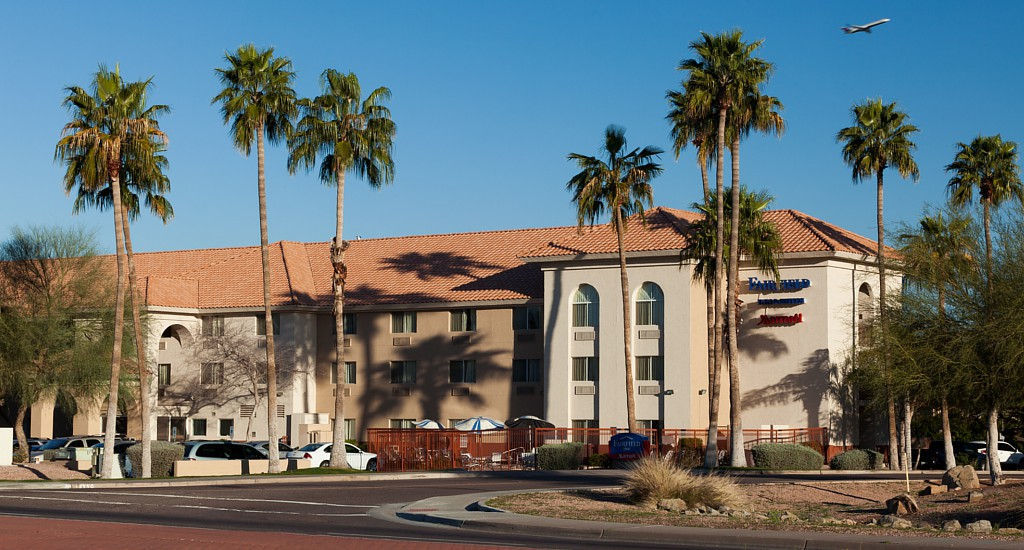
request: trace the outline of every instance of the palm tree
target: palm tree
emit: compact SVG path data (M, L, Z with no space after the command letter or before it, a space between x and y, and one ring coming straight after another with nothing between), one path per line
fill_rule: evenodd
M268 409L267 413L268 437L272 447L277 445L278 437L276 416L277 402L277 386L272 313L270 307L270 275L266 203L266 188L264 139L277 143L291 134L292 120L297 114L296 97L291 85L294 78L291 61L284 57L275 57L273 48L258 50L252 43L240 47L233 53L224 54L229 67L215 69L224 88L211 102L220 102L224 124L231 123L231 135L234 145L248 157L254 140L257 146L258 188L265 329L266 339ZM276 473L280 471L279 453L270 452L269 472Z
M786 126L779 112L783 107L777 97L761 95L758 88L761 83L753 80L757 75L752 75L746 80L755 86L746 91L741 100L734 104L730 118L733 126L730 156L732 161L731 212L728 269L727 334L730 387L730 466L742 467L747 465L743 445L738 343L739 333L738 310L740 285L739 274L739 257L742 248L739 242L741 226L740 216L742 209L739 178L739 150L741 137L748 135L751 130L781 136ZM766 79L769 72L764 72Z
M146 106L146 91L152 79L135 82L124 82L117 67L112 71L101 66L95 75L91 92L76 86L68 87L64 105L71 111L72 120L65 125L55 151L55 157L69 166L73 163L83 168L83 172L65 172L65 188L95 185L101 181L109 182L113 205L121 205L121 175L125 159L139 140L163 139L155 117L169 110L165 105ZM101 477L110 477L113 466L123 332L123 314L125 295L124 225L122 208L113 208L114 217L117 271L110 385L104 441L104 459ZM77 164L74 159L83 157L87 159Z
M645 223L644 212L653 202L651 180L662 172L662 167L654 161L664 152L654 145L628 150L623 128L611 124L605 131L604 152L606 160L574 153L568 154L568 159L576 163L581 171L570 179L566 186L573 194L572 200L577 207L577 224L581 231L585 224L593 225L607 210L611 215L611 226L615 230L617 239L623 314L623 332L627 418L628 430L633 433L636 429L636 419L632 362L629 286L625 262L624 236L627 231L627 219L637 213L641 223Z
M361 86L355 73L344 74L329 68L320 75L323 94L313 99L302 99L298 103L304 114L289 142L288 168L293 174L300 165L308 171L316 165L317 155L321 156L319 171L322 183L336 187L336 231L332 248L336 362L337 368L333 438L333 449L340 450L331 453L330 466L336 468L348 468L344 445L344 373L343 369L344 339L343 306L346 271L344 253L348 245L343 239L344 190L346 173L351 172L364 178L374 189L392 183L394 176L392 145L396 129L388 108L381 103L390 98L390 89L380 86L361 101Z
M125 156L120 175L122 207L122 217L129 286L129 301L132 314L140 393L141 445L141 478L151 477L151 444L154 439L151 428L151 406L149 387L149 371L142 332L138 287L136 278L130 229L130 222L136 220L140 211L140 195L144 196L146 208L166 224L173 216L173 207L164 195L170 190L169 178L163 173L169 163L163 153L165 136L155 134L150 136L139 136L132 140ZM76 214L91 206L103 211L113 205L112 188L97 177L97 171L88 169L90 156L87 152L68 165L65 178L65 192L70 193L74 187L68 181L80 180L84 181L95 180L91 183L79 185L72 212Z
M947 288L954 283L959 273L964 273L973 263L972 254L971 221L969 217L954 213L947 219L941 213L921 218L917 231L899 235L902 246L901 255L905 274L935 292L937 297L938 328L943 329L947 325L946 300ZM950 469L956 466L949 420L949 397L950 379L953 374L949 358L956 354L936 353L929 373L939 394L946 469ZM937 347L942 348L944 342L936 341Z
M689 44L698 57L684 60L679 65L679 70L690 71L685 87L692 100L688 102L689 114L694 117L708 116L711 112L717 114L716 177L717 233L715 242L717 258L724 258L725 237L723 164L726 145L727 114L734 104L741 101L746 91L765 79L771 67L768 63L752 55L762 42L745 43L742 39L742 31L736 30L716 35L702 33L702 39ZM723 316L726 308L725 269L715 269L714 285L715 307L714 318L715 346L714 369L710 391L708 442L705 457L705 466L712 467L717 465L717 436L718 396L720 389L719 374L724 357L720 344L724 341L723 332Z
M992 266L991 209L1000 207L1007 200L1015 199L1024 205L1024 186L1021 182L1017 146L1013 141L1004 141L999 134L992 136L978 136L969 145L961 142L953 161L946 167L946 171L954 173L947 186L953 206L963 206L972 202L974 189L978 189L979 201L982 205L985 240L985 271L987 293L986 300L992 299ZM994 485L1001 482L1001 470L997 453L990 451L997 448L999 406L994 403L989 406L988 417L989 430L988 441L990 474Z
M897 109L896 103L884 104L880 98L852 106L854 125L840 130L837 135L837 141L844 144L842 151L844 161L852 168L852 177L855 183L874 175L877 187L877 259L879 275L879 319L884 331L886 306L886 276L883 207L884 170L894 168L904 178L912 177L916 181L920 175L912 154L916 146L910 136L919 130L913 125L906 122L908 116ZM894 399L890 393L888 401L889 444L894 457L897 446L896 416ZM900 469L897 460L890 460L890 469Z

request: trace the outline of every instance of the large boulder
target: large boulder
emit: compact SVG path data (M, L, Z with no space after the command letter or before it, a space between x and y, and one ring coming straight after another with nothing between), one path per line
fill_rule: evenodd
M888 515L901 516L916 513L919 509L917 502L908 494L902 494L885 501Z
M970 489L980 489L980 482L978 476L974 468L969 465L955 467L945 472L943 476L942 482L949 490Z

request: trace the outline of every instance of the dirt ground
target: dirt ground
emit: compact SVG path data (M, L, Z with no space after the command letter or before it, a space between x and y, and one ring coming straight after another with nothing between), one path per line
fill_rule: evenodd
M52 461L35 464L18 464L10 466L0 466L0 480L62 480L85 479L89 478L88 473L67 469L67 461Z
M516 513L575 519L686 526L829 531L840 532L893 532L893 530L865 525L868 521L879 518L885 511L884 501L907 490L904 482L795 482L791 483L739 485L740 490L747 496L746 511L768 515L769 519L699 515L687 516L677 513L642 508L629 503L620 489L611 489L529 493L492 499L489 504ZM964 524L981 519L988 519L993 526L1024 528L1024 482L1012 482L998 488L982 485L983 497L980 502L966 503L967 491L962 491L915 497L921 509L918 513L906 517L919 529L898 531L902 535L935 536L967 536L965 532L946 533L936 529L945 521L955 519ZM842 526L822 525L821 518L857 520L857 526ZM971 537L1018 540L1024 539L1015 535L975 535ZM916 495L927 483L911 481L911 492ZM786 511L796 515L802 520L795 522L780 519Z

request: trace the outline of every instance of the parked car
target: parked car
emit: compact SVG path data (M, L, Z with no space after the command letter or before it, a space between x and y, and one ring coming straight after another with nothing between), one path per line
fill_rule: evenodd
M332 447L332 443L312 443L288 453L287 458L302 459L309 459L313 465L317 465L321 467L329 467ZM377 471L377 461L376 454L364 451L354 445L346 443L346 452L349 465L355 469Z
M127 440L115 440L114 449L115 456L117 456L121 467L123 477L131 477L132 465L130 459L128 459L126 452L128 448L139 442L133 439ZM94 468L96 472L102 471L104 442L101 442L92 446L94 452Z
M945 470L945 453L944 442L940 439L931 441L929 448L920 450L921 454L919 467L922 469L928 469ZM966 457L966 464L977 465L983 455L979 454L979 449L985 449L985 442L972 442L954 441L953 445L954 457L961 457L959 462L964 463L963 457Z
M37 448L44 444L49 440L41 438L27 438L26 442L30 452L37 450ZM19 443L16 438L13 441L13 449L16 450L19 448Z
M1024 464L1024 452L1021 452L1011 444L1005 441L998 442L998 455L999 461L1004 467L1018 469ZM977 452L983 461L987 461L987 441L972 441L970 445L977 445Z
M266 457L269 457L268 449L269 445L269 441L252 441L245 443L263 452ZM292 452L294 449L286 444L279 442L278 444L279 454L279 458L284 459L288 457L288 453Z
M30 452L30 457L42 456L47 450L54 450L53 457L56 460L65 460L70 458L71 454L71 449L91 447L102 441L102 436L76 436L72 437L68 437L52 439L39 447L35 450Z
M227 441L186 441L184 444L185 448L182 460L262 460L266 458L265 454L256 448L246 444Z

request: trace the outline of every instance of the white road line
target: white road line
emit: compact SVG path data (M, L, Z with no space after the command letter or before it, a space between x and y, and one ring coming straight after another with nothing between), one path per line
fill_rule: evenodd
M160 494L145 493L94 491L83 491L79 490L71 491L54 490L49 492L106 495L133 496L145 497L168 498L203 500L214 500L244 502L263 502L317 506L349 508L377 508L377 505L361 505L300 501L252 498L219 497L184 495Z
M169 505L173 508L199 509L208 510L246 513L267 514L294 515L322 517L358 517L368 515L364 513L344 514L334 514L314 513L287 511L265 510L258 510L240 509L216 507L196 505Z
M64 498L27 496L23 496L0 494L0 498L34 500L44 500L51 501L70 502L94 504L125 505L132 505L137 503L135 503L112 501L100 501L80 499Z

